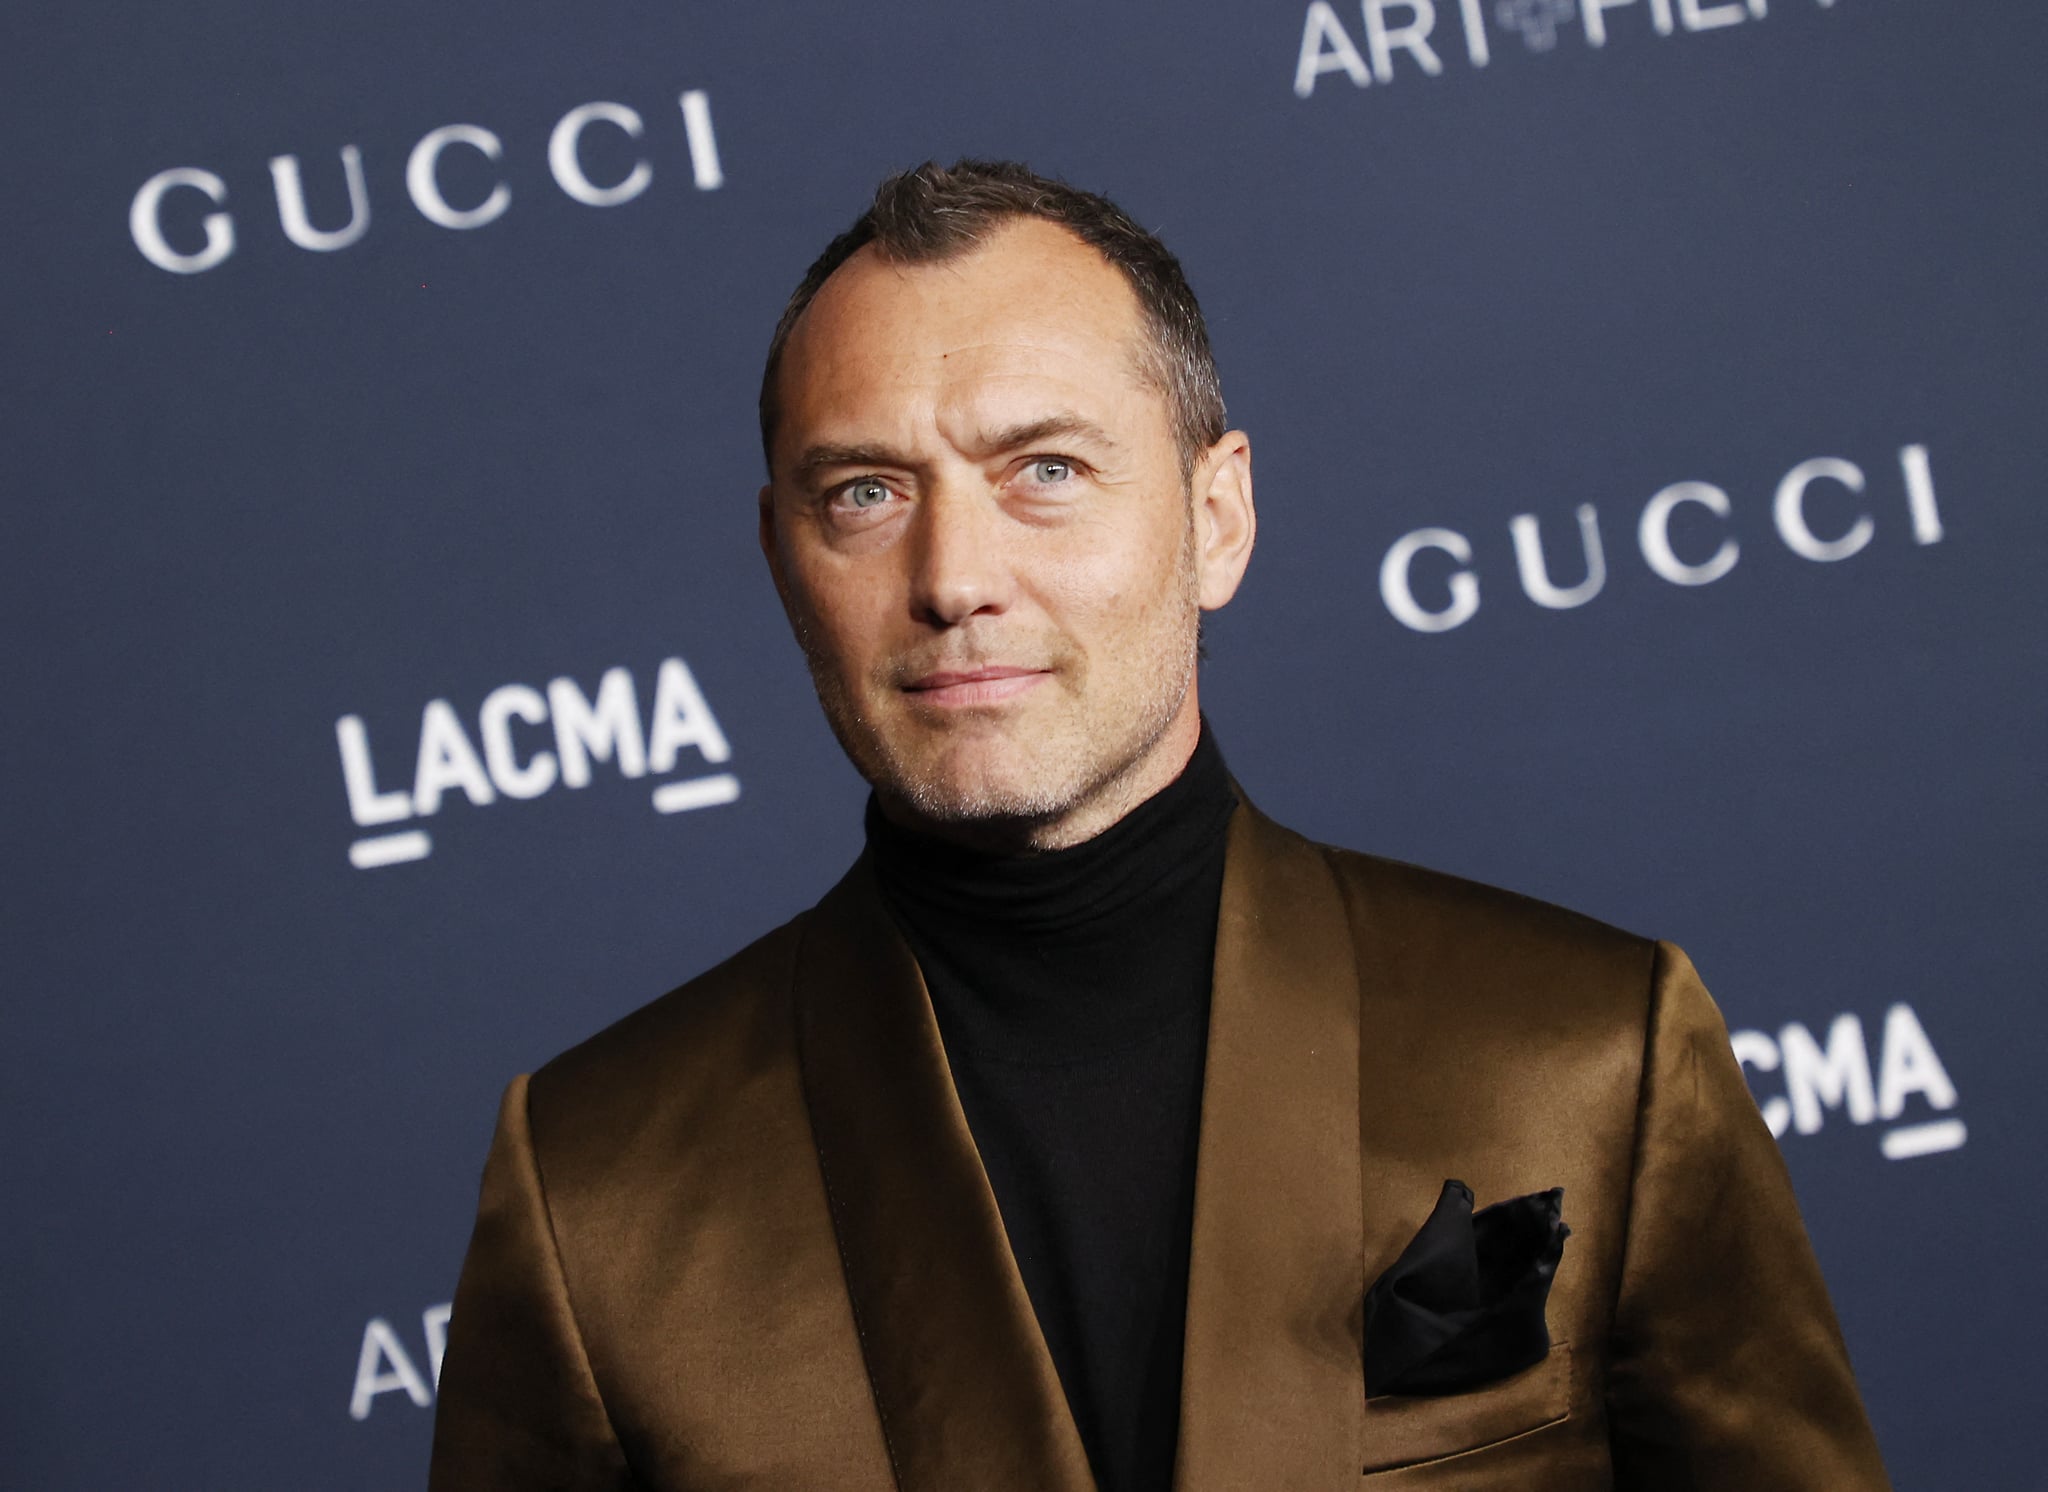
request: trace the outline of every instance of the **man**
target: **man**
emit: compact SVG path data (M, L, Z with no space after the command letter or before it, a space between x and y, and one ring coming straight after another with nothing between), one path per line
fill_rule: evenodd
M509 1088L452 1317L433 1455L435 1489L1338 1489L1363 1476L1410 1488L1872 1489L1885 1479L1776 1148L1749 1098L1716 1011L1681 953L1510 894L1307 842L1257 814L1230 779L1198 709L1199 615L1229 602L1250 558L1255 526L1248 438L1227 427L1201 315L1170 253L1110 203L1011 166L969 162L894 177L805 277L774 335L762 389L761 544L834 732L872 789L866 854L818 907Z

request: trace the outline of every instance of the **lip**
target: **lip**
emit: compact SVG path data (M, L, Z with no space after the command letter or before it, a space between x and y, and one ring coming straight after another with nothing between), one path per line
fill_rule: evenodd
M921 676L903 687L919 704L944 708L976 707L1003 703L1027 693L1050 675L1048 670L1005 666L990 666L970 670L938 671Z

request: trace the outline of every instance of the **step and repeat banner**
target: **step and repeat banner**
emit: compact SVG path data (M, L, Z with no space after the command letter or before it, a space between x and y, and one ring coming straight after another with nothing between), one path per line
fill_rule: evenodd
M774 316L807 263L892 168L967 154L1013 157L1118 198L1180 253L1210 315L1233 419L1253 434L1263 528L1245 593L1211 624L1203 696L1231 766L1264 808L1314 836L1500 883L1687 946L1721 1000L1760 1107L1784 1147L1898 1486L1915 1492L2029 1486L2048 1314L2036 1281L2043 1187L2048 499L2045 10L1904 0L1206 0L1175 4L418 5L134 7L84 0L17 11L7 26L0 614L5 616L5 1039L0 1041L0 1263L11 1357L0 1405L0 1485L30 1489L397 1489L421 1484L450 1299L502 1084L807 906L857 853L862 789L827 734L755 548L756 378Z

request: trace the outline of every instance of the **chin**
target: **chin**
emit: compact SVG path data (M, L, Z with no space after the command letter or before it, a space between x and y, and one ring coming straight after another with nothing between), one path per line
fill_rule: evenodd
M1021 789L1014 786L910 784L897 791L920 817L934 823L963 824L1034 823L1059 818L1071 805L1066 796L1055 791Z
M1033 821L1056 817L1070 809L1079 794L1071 772L1025 758L1024 754L992 747L992 742L940 751L935 758L914 764L898 760L889 789L922 816L937 822Z

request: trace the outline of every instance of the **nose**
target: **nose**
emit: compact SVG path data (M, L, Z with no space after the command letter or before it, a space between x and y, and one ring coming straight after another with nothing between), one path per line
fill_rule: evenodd
M917 514L912 549L911 604L919 620L943 629L958 626L974 617L1000 615L1011 603L1013 578L1001 533L1004 518L988 495L948 488L929 493Z

